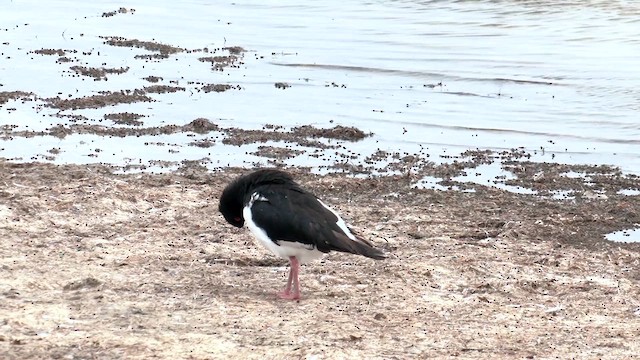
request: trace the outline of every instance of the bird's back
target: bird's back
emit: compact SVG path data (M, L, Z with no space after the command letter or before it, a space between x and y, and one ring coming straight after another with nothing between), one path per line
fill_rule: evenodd
M337 251L346 252L365 256L376 259L384 259L384 254L373 247L371 243L354 235L339 215L313 195L293 182L278 184L265 184L255 188L253 192L260 194L267 201L256 201L252 207L253 221L267 233L270 238L276 241L284 241L297 242L314 246L321 252Z

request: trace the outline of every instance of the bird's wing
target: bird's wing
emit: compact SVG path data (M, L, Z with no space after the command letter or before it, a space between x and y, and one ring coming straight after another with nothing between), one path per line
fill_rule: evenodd
M265 199L259 201L255 201L251 207L253 221L266 232L269 237L277 242L282 241L298 242L315 246L319 251L328 252L332 250L362 255L377 259L384 259L384 254L373 247L371 243L353 234L337 213L332 210L313 195L301 189L282 186L274 187L270 186L255 190Z

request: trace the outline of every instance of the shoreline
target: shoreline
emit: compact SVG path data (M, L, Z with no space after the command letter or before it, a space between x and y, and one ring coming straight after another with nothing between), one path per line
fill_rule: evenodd
M348 4L337 19L335 6L276 6L169 2L107 11L98 3L46 3L35 13L28 3L12 2L2 14L6 16L0 106L5 121L0 128L0 349L3 359L304 359L333 358L390 359L425 358L632 358L640 354L640 243L607 242L606 234L632 228L640 227L640 180L635 119L637 79L620 70L636 62L610 45L629 46L636 32L624 14L581 19L535 5L524 14L490 1L479 13L463 1L425 7L420 4ZM334 252L301 268L302 300L293 303L276 298L287 277L287 263L262 248L247 230L230 227L217 211L219 194L230 180L254 167L280 167L333 208L360 234L389 255L380 261ZM520 53L521 44L534 44L550 51ZM576 53L596 55L575 65ZM429 45L419 40L429 33ZM379 5L392 5L397 14Z

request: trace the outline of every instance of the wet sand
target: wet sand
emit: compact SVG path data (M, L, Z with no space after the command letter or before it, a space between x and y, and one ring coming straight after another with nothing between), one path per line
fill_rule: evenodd
M117 174L109 165L61 166L40 163L18 164L0 161L0 271L3 279L0 290L0 350L6 358L169 358L390 358L443 357L478 358L631 358L640 352L636 339L640 328L640 266L638 256L640 245L604 242L602 234L640 222L640 203L632 196L616 195L612 188L625 180L615 175L602 176L598 185L610 189L608 197L577 196L574 200L554 200L478 186L474 193L412 189L419 177L411 174L360 179L338 175L317 176L303 170L292 170L299 181L341 212L356 230L390 255L382 262L336 252L302 268L303 298L298 302L281 301L274 295L286 281L287 264L256 245L247 231L227 225L217 211L217 198L228 181L247 170L231 169L213 173L200 166L186 165L176 172L164 174Z

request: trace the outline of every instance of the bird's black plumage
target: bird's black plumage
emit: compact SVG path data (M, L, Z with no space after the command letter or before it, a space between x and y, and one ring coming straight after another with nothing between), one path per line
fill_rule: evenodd
M306 245L321 252L337 251L357 254L376 259L385 259L384 253L374 248L370 242L354 235L338 215L321 202L316 196L304 189L294 181L290 175L282 171L270 169L263 169L238 178L225 188L220 199L219 210L230 224L241 228L245 222L243 211L249 203L253 223L264 231L271 241L279 245L283 242L294 242ZM254 202L250 199L255 193L260 195Z

